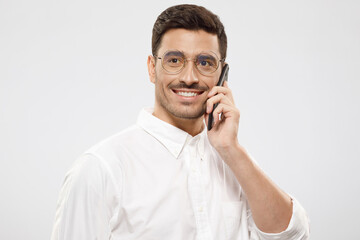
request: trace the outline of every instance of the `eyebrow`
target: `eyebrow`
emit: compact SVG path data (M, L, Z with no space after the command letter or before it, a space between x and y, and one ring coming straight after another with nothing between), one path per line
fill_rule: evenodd
M208 59L215 60L215 57L211 55L205 54L200 54L196 56L199 58L204 59Z
M173 50L175 51L170 51L166 52L165 56L166 55L172 54L172 55L184 57L186 55L184 53L180 51L177 51Z
M185 58L186 56L184 52L177 50L170 50L164 53L167 53L164 55L169 55L169 54L177 56L183 57ZM201 52L195 56L197 57L195 58L200 58L198 57L209 59L215 60L216 58L207 52Z

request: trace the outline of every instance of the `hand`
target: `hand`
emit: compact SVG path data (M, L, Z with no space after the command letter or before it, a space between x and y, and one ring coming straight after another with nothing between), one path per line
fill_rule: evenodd
M225 159L224 155L229 148L236 147L238 144L237 136L240 116L240 111L236 108L232 94L231 90L230 90L226 81L225 81L223 86L216 86L212 88L208 95L207 106L205 117L206 125L208 125L208 115L212 112L214 104L219 103L215 109L213 114L214 116L214 122L213 127L208 133L209 140L212 145L219 153ZM220 113L221 115L221 119L219 119Z

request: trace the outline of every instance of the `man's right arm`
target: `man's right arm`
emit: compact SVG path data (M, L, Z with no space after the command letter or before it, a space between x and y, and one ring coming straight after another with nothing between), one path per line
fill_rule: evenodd
M116 192L112 183L108 169L105 164L98 158L90 154L84 154L78 159L73 167L67 174L61 190L58 202L53 230L51 240L78 240L99 239L97 240L109 239L110 235L110 227L109 223L112 217L113 207L118 204L110 201L117 199L108 197L110 193Z

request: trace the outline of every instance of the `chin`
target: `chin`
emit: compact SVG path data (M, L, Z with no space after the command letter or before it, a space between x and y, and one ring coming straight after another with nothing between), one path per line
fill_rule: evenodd
M169 112L174 116L178 118L187 119L197 119L202 118L205 112L205 107L200 108L202 109L182 109L184 110L176 109L168 109L168 113Z

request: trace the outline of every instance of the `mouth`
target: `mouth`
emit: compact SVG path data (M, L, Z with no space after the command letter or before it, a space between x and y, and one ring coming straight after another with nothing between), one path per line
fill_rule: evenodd
M202 94L204 91L195 90L191 89L192 90L188 89L172 89L173 92L178 95L183 97L187 97L190 98L195 97Z

